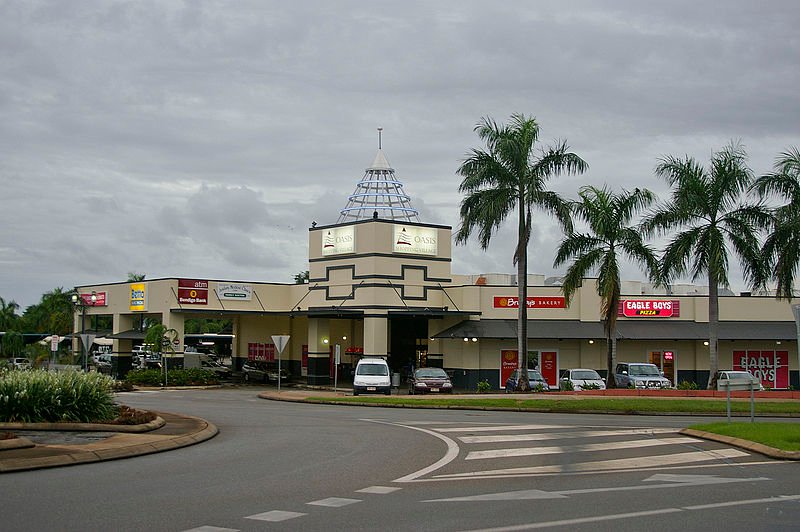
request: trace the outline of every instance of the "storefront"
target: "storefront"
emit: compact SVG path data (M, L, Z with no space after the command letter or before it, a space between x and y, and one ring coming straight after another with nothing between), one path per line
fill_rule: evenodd
M293 374L312 384L329 384L335 372L344 376L361 355L386 357L393 371L407 373L412 367L435 366L449 370L457 387L474 389L480 380L488 380L495 390L501 387L516 358L516 318L519 306L515 276L500 274L454 275L451 271L452 228L420 221L380 150L335 224L309 227L309 281L305 284L254 283L203 279L169 278L78 287L81 293L104 295L85 308L87 315L102 314L113 316L114 366L119 375L129 369L132 346L142 336L145 316L176 330L183 339L185 319L202 317L231 319L230 356L235 370L248 358L274 359L278 354ZM708 378L708 296L691 292L666 294L639 282L626 282L618 314L617 361L655 363L674 384L684 380L704 385ZM540 369L552 385L562 369L593 368L605 375L606 347L594 279L586 279L568 307L559 287L539 275L528 275L529 367ZM719 368L758 371L766 388L798 387L796 328L790 304L770 297L724 296L720 298ZM271 336L287 335L291 338L283 353L276 353ZM337 347L340 354L340 366L333 365ZM76 332L81 328L80 315L75 316Z

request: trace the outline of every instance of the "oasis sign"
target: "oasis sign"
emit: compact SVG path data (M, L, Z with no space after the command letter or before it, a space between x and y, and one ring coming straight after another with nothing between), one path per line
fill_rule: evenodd
M395 225L393 235L393 252L400 253L423 255L435 255L438 253L437 230L433 228L399 225Z
M566 308L566 302L564 296L529 296L527 299L527 309L552 308ZM519 308L519 298L511 296L495 296L493 300L493 308Z
M640 317L680 317L680 304L678 300L640 300L624 300L620 302L618 315L622 316L635 318Z
M180 279L178 281L178 300L180 304L189 304L208 305L208 280Z
M354 226L345 226L336 228L326 229L322 236L322 246L321 251L323 256L333 255L347 253L354 253L355 249L355 237Z

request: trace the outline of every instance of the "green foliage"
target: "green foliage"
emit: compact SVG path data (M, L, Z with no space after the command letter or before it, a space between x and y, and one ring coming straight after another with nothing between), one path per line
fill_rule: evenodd
M682 390L698 390L698 386L695 382L684 380L678 384L677 389Z
M487 379L486 381L485 379L483 380L478 382L477 385L477 389L478 393L489 393L491 390L491 386Z
M67 371L58 373L40 370L30 371L5 371L0 377L0 421L9 422L82 422L105 421L113 419L116 414L112 389L113 381L110 377L96 373L87 373Z
M215 372L208 370L193 368L191 369L181 369L169 370L168 377L170 386L188 386L209 385L218 384L219 380ZM125 381L132 385L160 387L164 385L164 376L162 370L158 369L131 370L126 376Z
M600 389L600 385L596 383L586 383L581 386L582 390L598 390Z
M232 321L227 319L213 319L194 318L185 320L184 325L184 334L219 333L231 326Z
M302 271L294 275L294 280L295 284L301 284L308 283L309 279L309 272L307 269L306 271Z
M15 357L20 356L24 348L24 339L22 333L15 331L8 331L2 338L2 354L7 357Z
M695 425L688 428L734 437L756 442L778 449L789 451L800 451L800 426L796 423L772 423L768 422L744 423L740 422L736 423L719 422L710 424Z
M144 344L153 346L153 353L175 354L175 340L179 337L176 329L168 328L162 324L158 323L150 326L147 330L144 341Z
M574 391L574 386L571 380L564 380L559 382L559 387L560 385L560 390L565 391Z
M532 389L533 392L538 393L542 393L545 391L544 386L542 383L537 383Z

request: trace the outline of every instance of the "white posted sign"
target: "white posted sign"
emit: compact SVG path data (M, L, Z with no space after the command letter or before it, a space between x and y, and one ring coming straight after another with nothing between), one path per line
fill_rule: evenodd
M288 335L274 335L271 337L279 355L280 355L288 343L290 336Z

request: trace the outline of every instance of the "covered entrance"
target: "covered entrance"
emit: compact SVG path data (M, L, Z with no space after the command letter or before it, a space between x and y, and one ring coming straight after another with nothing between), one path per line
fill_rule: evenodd
M427 359L428 347L428 318L416 316L394 316L389 319L390 341L388 361L391 371L400 373L402 379L406 379L414 369L430 366ZM438 364L442 362L437 360Z
M648 362L656 365L666 378L674 385L676 384L676 377L675 373L676 361L676 353L672 350L665 350L661 351L650 351Z

